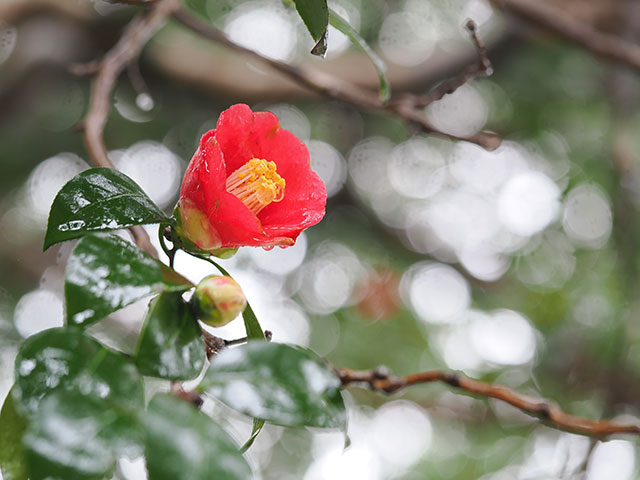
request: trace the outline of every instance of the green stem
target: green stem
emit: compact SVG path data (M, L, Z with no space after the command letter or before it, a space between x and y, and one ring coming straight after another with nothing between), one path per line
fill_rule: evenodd
M174 261L177 250L175 246L171 249L168 248L166 244L166 240L164 236L164 232L166 227L170 227L172 226L169 224L160 223L158 231L158 237L160 245L162 249L169 259L169 264L172 269L174 266Z

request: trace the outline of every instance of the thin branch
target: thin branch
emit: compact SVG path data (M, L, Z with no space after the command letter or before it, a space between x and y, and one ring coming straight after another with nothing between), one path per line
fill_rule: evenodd
M103 137L103 132L107 119L110 107L110 97L116 81L122 70L138 56L142 48L153 34L166 23L167 19L181 6L179 0L158 0L150 10L136 17L127 27L119 40L100 62L92 82L89 110L83 124L85 144L91 161L94 165L110 168L115 168L108 156ZM136 244L156 257L157 253L144 229L140 226L135 226L130 229Z
M204 400L197 392L184 390L184 389L180 383L175 381L170 383L170 392L175 395L179 398L193 405L197 408L200 408L204 402Z
M415 107L411 99L403 98L404 101L381 103L376 92L364 89L323 72L295 66L267 57L233 42L220 31L211 25L202 21L185 10L181 9L174 13L174 17L185 26L197 33L229 49L243 54L266 65L279 72L298 84L321 95L353 105L360 109L383 112L394 115L419 128L423 132L456 141L462 140L472 142L491 150L497 148L500 143L499 137L492 133L481 132L469 137L459 137L439 130L429 122L423 111Z
M596 55L610 61L630 66L636 70L640 70L640 45L629 42L617 36L604 33L587 24L575 19L569 14L544 2L536 0L490 0L496 7L513 14L529 22L544 28L586 49Z
M224 349L230 346L245 344L249 339L246 337L230 340L223 339L210 333L204 329L201 329L202 332L206 350L207 359L211 360L211 358L219 353ZM272 332L269 330L265 330L264 333L266 341L271 341L272 337Z
M179 0L160 0L145 14L139 15L128 25L118 42L105 56L101 62L92 83L90 103L90 107L84 123L84 134L86 146L93 163L99 166L113 168L113 164L109 160L103 138L103 130L107 119L110 106L110 96L118 77L125 67L133 61L139 54L143 46L154 33L165 24L167 19L179 6Z
M220 337L214 335L203 329L201 329L205 345L207 359L209 360L223 350L227 346L225 340Z
M414 98L414 106L419 107L425 107L438 100L442 99L445 95L453 93L460 87L468 82L474 77L479 74L491 75L494 71L490 60L488 57L485 45L479 37L477 30L477 26L473 20L469 20L465 26L469 32L478 56L478 61L470 65L459 75L444 81L437 86L426 95Z
M493 398L503 401L524 412L544 420L559 430L600 438L615 434L625 434L640 435L640 425L630 424L620 424L605 420L593 420L579 417L565 413L555 404L546 400L533 399L504 386L493 384L472 379L458 373L439 370L426 371L401 377L395 376L383 369L361 371L344 368L335 370L344 387L353 383L368 384L372 390L393 393L412 385L436 382L441 382L473 394L485 397Z
M116 4L137 5L146 6L154 4L158 2L160 0L105 0L109 3Z
M94 60L84 63L73 63L67 67L68 71L73 75L80 76L94 75L99 71L101 64L100 60Z

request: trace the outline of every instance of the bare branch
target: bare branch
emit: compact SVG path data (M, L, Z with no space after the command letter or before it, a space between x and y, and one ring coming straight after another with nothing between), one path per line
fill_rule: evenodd
M323 72L295 66L263 56L232 41L216 28L202 21L185 10L180 8L174 15L177 20L193 31L233 51L239 52L268 66L300 85L321 95L353 105L360 109L384 112L401 118L410 124L416 126L423 132L452 140L462 140L472 142L488 149L495 149L500 143L500 138L491 133L481 132L470 137L459 137L439 130L430 123L422 110L413 106L413 96L406 96L399 102L388 102L384 104L380 101L376 92L364 89Z
M204 400L197 392L193 391L189 391L185 390L179 382L171 382L170 387L170 392L175 395L179 398L193 405L197 408L200 408L204 402Z
M127 27L119 40L100 62L92 82L89 110L83 124L85 144L91 161L94 165L110 168L114 167L108 156L103 137L103 130L109 113L111 92L120 73L128 65L138 56L143 46L154 33L165 24L167 20L180 6L179 0L160 0L154 3L154 7L144 14L136 17ZM130 229L136 244L156 257L157 253L144 229L140 226L135 226Z
M353 383L367 383L372 390L393 393L412 385L436 382L441 382L475 395L497 399L507 403L520 410L543 420L560 430L600 438L615 434L625 434L640 435L640 425L630 424L620 424L605 420L593 420L579 417L565 413L555 403L542 399L533 399L502 385L497 385L472 379L458 373L439 370L426 371L401 377L394 376L383 369L360 371L344 368L335 370L344 387Z
M165 23L167 19L179 6L179 0L159 0L148 13L136 17L127 27L122 36L113 48L109 51L101 62L92 83L90 107L84 123L85 142L92 161L95 165L113 168L113 164L109 160L103 138L103 130L107 119L110 106L110 96L119 75L126 66L138 56L143 46L152 35Z
M470 32L472 40L478 55L478 61L470 65L458 76L445 80L437 86L426 95L414 98L414 105L417 107L425 107L449 94L453 93L460 87L468 82L474 77L479 74L491 75L493 72L492 64L487 55L486 47L478 35L477 26L473 20L469 20L466 25L467 30Z
M105 0L109 3L117 4L136 5L148 6L158 2L158 0Z
M99 71L101 64L100 60L94 60L84 63L74 63L68 66L68 71L73 75L80 76L84 76L96 74Z
M206 349L207 359L211 360L211 358L219 353L224 349L230 346L243 344L247 342L248 338L246 337L230 340L223 339L210 333L206 329L201 329ZM271 341L272 337L272 332L269 330L265 330L264 334L266 341Z
M640 46L625 40L617 36L604 33L558 9L549 5L545 2L526 0L490 0L496 7L513 14L529 22L544 28L586 49L596 55L610 61L630 66L636 70L640 70Z

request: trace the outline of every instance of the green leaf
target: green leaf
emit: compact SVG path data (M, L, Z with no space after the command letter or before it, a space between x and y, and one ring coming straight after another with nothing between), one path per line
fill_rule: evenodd
M293 0L299 15L301 17L312 37L317 43L311 51L312 54L322 56L326 53L327 45L327 31L329 20L329 10L326 0Z
M171 223L170 219L143 191L133 180L116 170L107 168L92 168L79 174L69 181L58 193L51 207L44 243L44 251L54 244L82 236L90 232L115 230L137 225L166 222Z
M84 395L78 391L58 391L49 395L41 402L24 435L24 447L31 480L49 479L74 480L101 479L112 472L117 457L122 454L133 455L141 453L143 431L134 413L120 408L95 395Z
M206 415L188 403L169 394L159 394L154 397L150 403L145 423L147 432L145 446L145 453L149 480L170 480L183 479L198 480L221 479L229 480L252 479L252 474L250 468L238 450L238 447L222 428Z
M55 391L77 391L86 396L92 396L131 409L143 408L144 400L141 379L134 365L123 356L106 348L77 328L55 328L46 330L28 338L21 346L15 361L15 384L12 390L14 400L19 411L29 417L35 414L43 398Z
M245 310L242 315L248 339L266 340L264 333L260 324L255 314L248 302Z
M112 471L116 457L122 454L135 455L141 452L141 429L136 419L138 414L144 407L144 397L141 379L134 365L121 354L109 350L77 328L56 328L41 332L27 339L22 345L16 358L15 371L16 382L12 390L12 397L17 409L30 420L23 438L29 476L32 480L45 479L100 479Z
M15 409L13 397L10 390L0 412L0 471L2 480L27 480L27 476L25 466L24 452L22 446L22 439L26 424L25 420Z
M330 13L330 22L332 26L344 34L369 57L377 71L379 79L379 97L382 102L386 102L390 97L391 93L390 86L385 76L386 66L384 62L351 25L331 8Z
M192 314L187 304L183 301L180 293L162 293L151 301L147 315L139 337L135 355L135 362L141 374L173 380L184 380L196 377L203 368L206 353L201 331L196 319Z
M86 325L96 322L111 313L151 293L162 291L183 291L193 287L189 281L165 265L150 256L134 245L114 235L89 235L80 240L70 256L66 269L65 292L67 319L67 324Z
M253 423L252 431L250 436L240 450L242 454L247 451L253 444L262 430L265 424L265 420L254 418Z
M250 416L285 426L309 426L345 429L346 421L345 407L341 394L341 383L332 371L312 351L287 345L253 341L244 346L226 350L214 358L203 380L198 388L218 398L231 407Z

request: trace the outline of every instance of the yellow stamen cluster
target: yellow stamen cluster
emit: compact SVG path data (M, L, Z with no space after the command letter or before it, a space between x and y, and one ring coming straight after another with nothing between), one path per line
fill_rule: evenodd
M234 172L227 178L226 185L226 190L237 197L256 215L265 207L271 203L280 201L284 198L285 180L276 172L276 165L273 161L269 161L262 159L253 158L248 162Z

